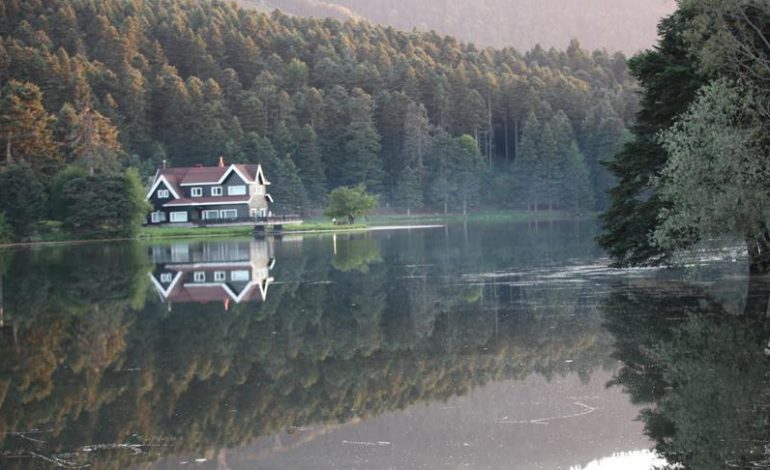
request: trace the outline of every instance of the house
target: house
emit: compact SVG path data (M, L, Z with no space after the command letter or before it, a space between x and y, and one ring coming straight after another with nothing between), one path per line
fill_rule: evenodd
M150 189L146 196L153 208L147 219L147 224L200 224L245 221L251 221L268 216L268 204L272 199L266 188L270 183L265 177L260 164L236 164L226 165L220 156L219 166L211 167L198 166L190 167L162 168L157 171Z
M154 267L150 274L150 279L161 299L170 306L175 303L223 303L226 309L229 305L257 301L266 302L268 287L274 280L270 273L276 263L272 255L272 242L268 240L237 240L193 243L183 243L156 245L150 248Z

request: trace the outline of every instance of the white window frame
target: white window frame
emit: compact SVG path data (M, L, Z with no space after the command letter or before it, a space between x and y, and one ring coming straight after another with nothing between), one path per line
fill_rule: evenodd
M203 191L202 187L194 187L192 188L191 189L191 197L202 197L203 195Z
M170 222L188 222L188 215L187 211L178 211L174 212L170 212Z
M214 281L217 282L222 282L226 281L226 272L224 271L215 271L214 274Z
M193 278L194 282L204 283L206 280L206 273L201 271L199 271L193 273Z
M165 212L160 211L156 211L151 213L151 223L157 223L166 222L166 216Z
M160 282L164 284L167 284L173 281L173 275L170 273L161 273L160 276Z
M222 186L215 186L211 188L211 196L222 196L223 194L223 190Z
M220 210L204 210L202 213L202 218L205 220L216 220L220 218L219 215ZM214 214L214 217L210 216Z
M247 270L236 270L230 272L231 281L236 282L246 282L250 280L250 272Z
M222 219L237 219L238 215L238 211L235 209L222 209L224 210L220 210L219 218ZM230 218L227 214L229 213L233 213L235 214L231 217Z
M170 197L169 190L167 189L158 189L157 194L157 198L160 199L167 199Z
M227 190L228 196L242 196L247 194L247 186L245 185L237 185L233 186L228 186Z

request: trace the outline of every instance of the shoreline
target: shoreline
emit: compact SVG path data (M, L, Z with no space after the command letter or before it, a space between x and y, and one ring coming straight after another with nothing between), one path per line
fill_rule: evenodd
M183 234L154 237L115 238L44 241L23 242L7 244L0 244L0 250L7 249L42 246L75 245L93 243L103 243L127 241L135 241L139 242L158 241L178 239L218 238L233 238L253 236L253 232L243 233L211 233ZM393 230L432 229L445 227L445 225L434 224L430 225L421 224L419 225L406 225L370 226L350 228L293 230L277 232L268 232L262 236L306 235L352 233L369 232Z
M264 235L319 234L350 233L391 230L430 229L444 227L448 224L461 221L474 222L506 222L517 223L538 221L543 222L551 222L563 220L590 219L593 215L571 216L567 213L559 211L537 213L524 211L484 211L466 214L422 214L409 216L398 214L372 215L367 218L368 224L334 225L328 222L308 222L302 225L289 226L278 232L267 231ZM136 237L82 239L42 240L0 244L0 250L26 247L128 241L143 241L200 238L225 238L253 236L253 228L249 225L245 226L213 227L142 227Z

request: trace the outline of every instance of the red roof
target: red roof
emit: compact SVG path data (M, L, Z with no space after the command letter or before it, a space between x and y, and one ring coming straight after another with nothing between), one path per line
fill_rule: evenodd
M252 182L256 179L259 166L258 164L232 164L234 165L207 167L177 167L160 169L158 173L158 177L163 176L178 190L180 185L202 184L216 184L233 166L247 179L247 183Z

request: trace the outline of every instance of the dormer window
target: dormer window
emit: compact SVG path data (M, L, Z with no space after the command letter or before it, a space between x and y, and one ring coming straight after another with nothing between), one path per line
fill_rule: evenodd
M211 188L211 195L214 196L222 196L223 192L223 188L220 186L215 186Z
M157 192L157 198L160 199L168 199L169 197L169 190L165 189L159 189Z
M191 196L194 197L200 197L203 195L203 191L201 187L193 187L191 190Z

